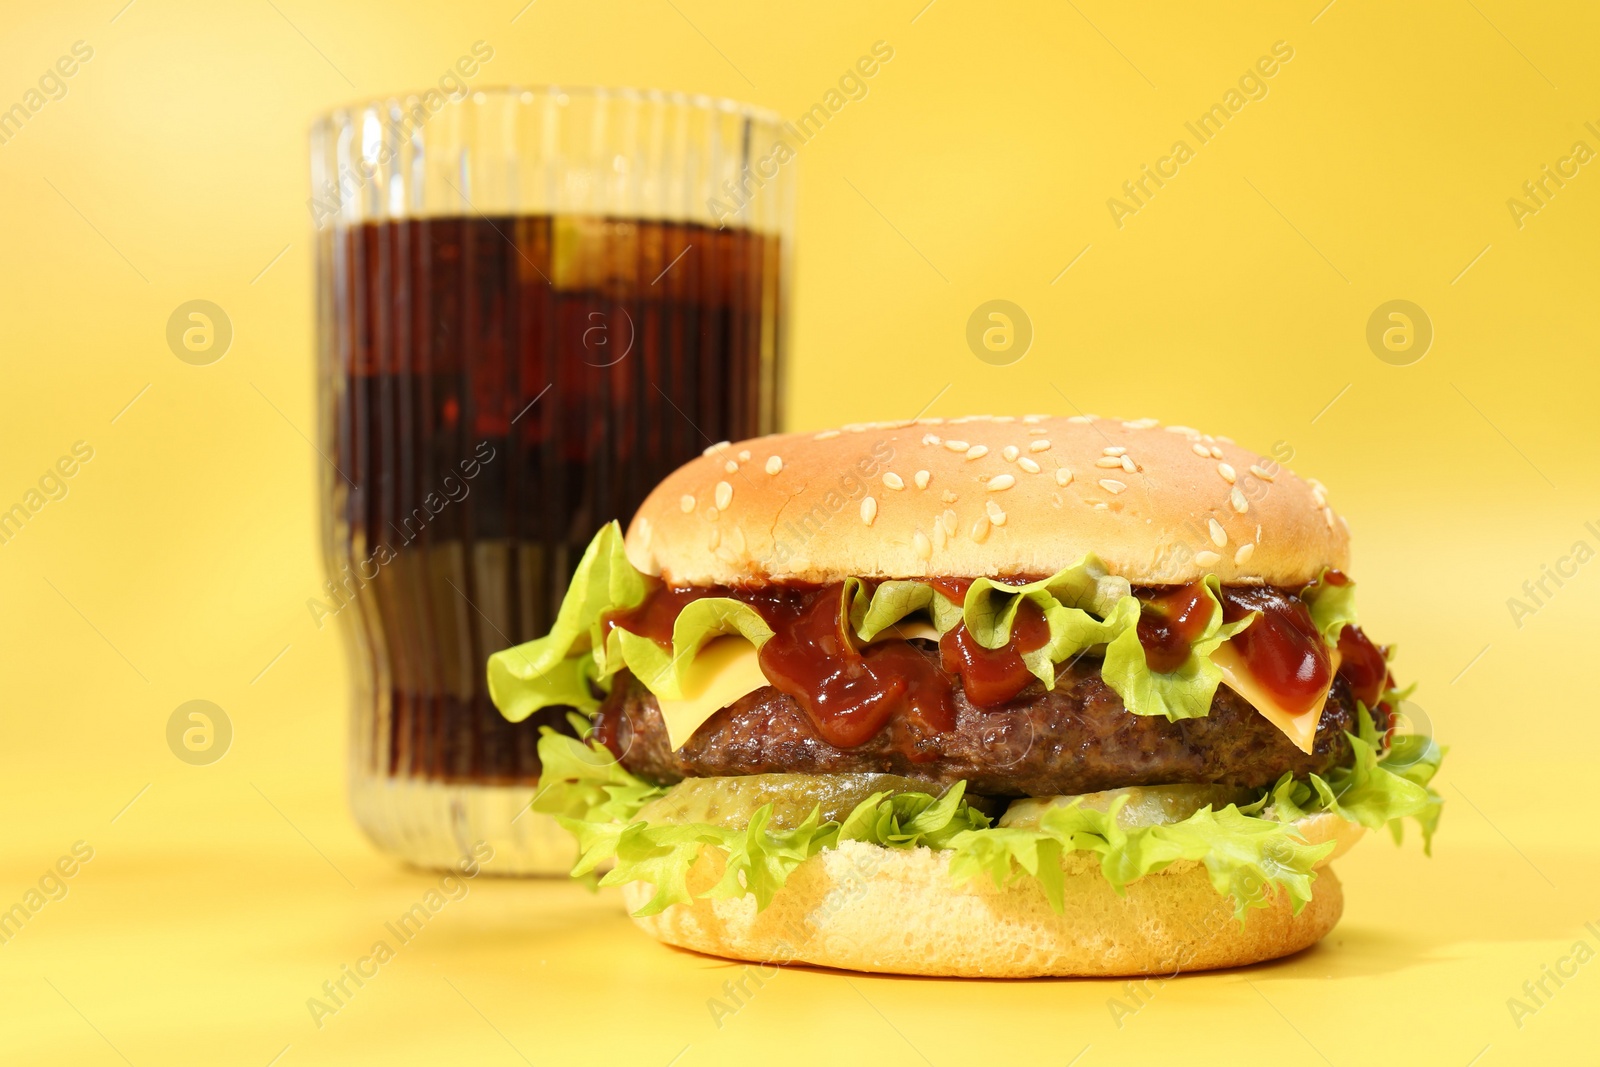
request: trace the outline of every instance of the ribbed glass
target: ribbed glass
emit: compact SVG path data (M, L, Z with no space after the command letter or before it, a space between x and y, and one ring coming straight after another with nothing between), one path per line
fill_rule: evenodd
M776 118L732 102L664 93L547 87L375 101L326 116L312 130L312 214L318 226L319 425L324 465L321 492L328 603L351 638L353 677L351 788L356 818L381 847L416 864L447 865L482 839L495 846L498 873L554 873L571 853L543 817L522 814L537 787L537 728L565 725L557 708L511 725L489 703L483 676L488 654L545 633L584 546L603 522L624 521L664 475L714 442L775 431L780 419L787 268L791 245L793 166Z

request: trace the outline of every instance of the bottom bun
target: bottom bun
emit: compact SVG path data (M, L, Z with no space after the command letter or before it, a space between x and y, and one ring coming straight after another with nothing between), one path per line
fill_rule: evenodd
M1265 907L1251 909L1243 925L1233 915L1232 901L1216 892L1203 865L1185 860L1130 884L1119 897L1090 854L1074 853L1064 857L1064 912L1057 915L1031 880L998 889L986 874L957 885L949 876L950 853L921 848L900 851L852 841L813 856L797 867L766 909L757 913L753 896L695 900L634 921L662 942L708 954L763 963L803 963L857 971L953 977L1127 976L1165 974L1243 965L1284 956L1314 944L1333 928L1343 910L1340 884L1329 867L1317 871L1313 899L1295 916L1285 893L1276 892ZM688 884L701 893L722 876L723 853L709 848L697 859ZM635 881L622 887L630 911L639 908L653 896L656 887Z

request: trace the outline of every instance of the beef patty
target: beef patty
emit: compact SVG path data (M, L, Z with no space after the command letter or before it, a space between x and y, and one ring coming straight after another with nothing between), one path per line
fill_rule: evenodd
M1126 786L1201 783L1257 788L1272 784L1284 773L1323 773L1351 758L1346 731L1355 729L1355 703L1344 680L1336 679L1320 720L1312 754L1303 753L1238 694L1220 685L1206 717L1175 721L1127 712L1119 696L1101 679L1098 662L1083 660L1061 667L1054 691L1035 683L1008 704L988 709L972 705L956 686L957 723L954 730L927 736L906 721L894 720L864 745L844 750L821 740L799 704L773 687L758 689L712 715L679 751L673 753L655 696L626 672L620 673L599 712L595 730L628 770L663 785L687 778L783 772L811 774L881 772L918 778L939 789L965 779L971 792L999 796L1071 795Z

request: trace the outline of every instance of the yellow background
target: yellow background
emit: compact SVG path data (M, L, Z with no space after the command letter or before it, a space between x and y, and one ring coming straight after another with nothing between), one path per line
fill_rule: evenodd
M1183 1053L1204 1061L1493 1064L1593 1060L1600 963L1589 963L1519 1028L1505 1003L1600 920L1600 858L1589 787L1600 730L1592 689L1600 564L1588 564L1519 628L1505 602L1582 539L1600 548L1595 421L1600 164L1590 163L1519 230L1505 202L1581 139L1600 150L1599 12L1591 5L1469 0L1222 5L823 3L787 8L701 1L424 3L106 1L5 5L0 106L8 106L79 39L95 56L0 152L0 309L5 357L0 506L9 506L80 439L95 457L1 552L0 908L9 906L79 839L95 856L0 954L0 1060L9 1063L260 1064L612 1062L1136 1063ZM1363 616L1374 636L1400 645L1399 669L1452 752L1440 785L1448 803L1434 858L1374 841L1343 863L1347 915L1325 944L1290 961L1168 983L1119 1028L1108 1006L1120 983L969 984L785 971L718 1029L706 1005L737 968L656 947L632 931L612 898L565 885L479 880L320 1030L304 1004L437 880L393 865L361 839L343 805L346 676L336 628L316 629L304 603L321 586L314 507L311 244L305 133L314 114L336 103L430 84L478 39L496 49L476 84L559 82L644 85L740 97L797 117L880 39L895 55L801 154L790 426L915 414L1052 410L1157 417L1295 451L1292 467L1323 479L1355 530ZM1120 230L1105 203L1170 145L1280 39L1295 53L1252 101ZM213 767L186 767L165 747L165 722L178 703L202 697L225 707L236 729L231 752ZM193 297L224 306L237 332L228 356L208 368L181 364L163 341L170 311ZM1026 308L1037 334L1028 356L1006 368L981 364L963 341L971 309L997 297ZM1431 352L1411 367L1380 363L1363 338L1373 308L1398 297L1423 306L1437 331Z

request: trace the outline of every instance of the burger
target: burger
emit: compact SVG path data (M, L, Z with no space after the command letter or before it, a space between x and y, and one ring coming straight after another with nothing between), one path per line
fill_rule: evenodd
M938 976L1144 975L1240 965L1290 954L1322 939L1342 913L1341 886L1329 865L1364 833L1415 819L1429 843L1442 801L1428 786L1442 753L1429 737L1407 730L1388 655L1356 623L1347 524L1331 509L1325 488L1223 438L1154 421L1025 416L873 423L718 444L668 477L645 500L625 533L613 522L586 549L550 634L491 657L491 696L508 719L568 706L572 731L543 730L537 810L555 816L578 841L573 875L620 889L636 923L664 943L732 959Z

